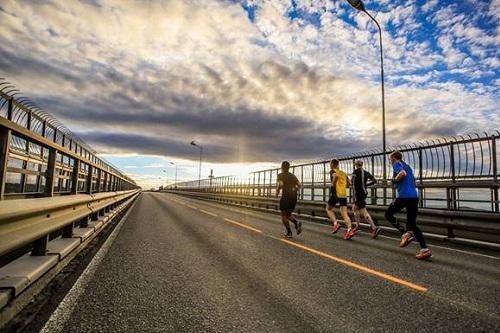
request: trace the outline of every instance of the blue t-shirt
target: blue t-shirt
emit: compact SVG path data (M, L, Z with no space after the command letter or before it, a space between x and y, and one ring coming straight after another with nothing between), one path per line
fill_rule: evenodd
M397 185L398 198L418 198L418 194L416 186L416 182L413 173L412 169L406 163L402 162L397 162L393 164L394 178L402 170L406 171L406 175L399 183L395 184Z

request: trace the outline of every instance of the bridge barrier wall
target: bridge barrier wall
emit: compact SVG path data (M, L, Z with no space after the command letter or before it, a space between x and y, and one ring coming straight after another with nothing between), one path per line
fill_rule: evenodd
M103 230L105 225L121 216L140 194L140 190L123 191L91 194L82 194L49 198L7 200L0 202L0 251L0 300L0 328L31 301L33 296L41 290L82 249Z
M488 212L468 211L455 211L419 208L418 224L428 237L450 242L458 243L497 250L500 250L500 214ZM169 190L167 192L200 199L253 208L277 213L279 208L279 197L262 197L198 192L192 191ZM296 213L304 218L317 222L328 224L324 202L305 200L299 200L296 207ZM377 221L386 231L395 231L385 219L384 214L387 207L375 205L366 205L373 219ZM397 218L403 222L407 222L405 213L398 213ZM336 215L340 216L336 207Z

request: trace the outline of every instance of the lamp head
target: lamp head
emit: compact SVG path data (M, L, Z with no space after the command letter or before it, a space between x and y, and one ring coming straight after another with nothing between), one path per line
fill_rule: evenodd
M196 146L198 145L194 142L196 141L191 141L191 143L190 144L194 146Z
M360 11L365 11L365 9L364 4L362 0L347 0L351 6Z

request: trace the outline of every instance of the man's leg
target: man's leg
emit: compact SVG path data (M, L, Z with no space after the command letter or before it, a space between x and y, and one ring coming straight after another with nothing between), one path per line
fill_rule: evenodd
M353 203L352 207L352 211L354 216L355 224L356 222L356 227L358 227L359 229L360 224L360 220L361 210L357 207L356 203Z
M425 240L421 231L416 224L416 220L418 212L418 199L408 199L406 207L407 215L407 222L406 226L407 230L411 231L419 243L422 250L427 248Z
M332 226L337 221L336 218L335 212L333 211L333 207L328 204L327 203L325 210L326 208L326 212L329 219L332 223Z
M352 228L352 223L350 218L348 214L347 206L340 206L340 209L341 215L349 230L350 229Z
M302 223L295 218L292 213L289 213L287 217L289 221L293 223L295 227L298 236L302 231Z
M365 219L370 225L371 229L374 230L377 226L371 217L366 208L363 208L359 210L359 215Z
M391 224L394 228L398 229L402 236L406 231L405 228L403 228L397 220L394 215L398 212L402 210L404 208L404 204L400 198L397 198L395 201L390 204L386 212L385 213L385 217Z
M291 236L292 233L291 230L288 218L288 216L287 216L289 213L285 211L281 211L281 216L282 222L286 230L286 234L290 236Z
M340 223L336 220L336 216L333 210L333 206L332 206L329 204L327 204L326 207L326 212L329 219L332 223L332 233L336 233L340 228L341 227Z

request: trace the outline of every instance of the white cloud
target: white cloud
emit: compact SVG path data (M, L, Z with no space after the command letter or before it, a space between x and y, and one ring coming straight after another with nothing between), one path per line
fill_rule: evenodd
M249 21L240 4L215 1L187 1L173 0L156 3L110 0L98 7L82 2L6 2L0 15L3 30L0 39L5 51L19 58L12 60L16 68L8 67L5 74L25 91L41 100L52 101L43 106L72 123L68 125L84 134L99 130L123 135L134 134L149 140L153 138L183 145L193 138L221 147L246 147L249 155L260 149L276 149L271 143L280 139L266 124L251 123L263 132L234 136L235 124L220 128L220 133L209 132L210 122L197 115L239 115L246 118L294 120L311 128L293 128L292 139L301 142L313 134L330 142L339 138L346 145L358 139L366 146L376 146L379 140L380 106L378 31L366 15L352 10L348 13L357 24L351 25L340 18L348 6L330 1L297 1L297 7L308 13L317 13L322 21L318 27L304 19L291 20L286 15L290 8L288 1L255 1L255 24ZM469 87L461 83L434 81L441 76L433 70L433 65L445 63L451 73L459 73L475 79L490 74L491 68L498 68L498 58L487 58L488 47L498 42L498 37L489 35L471 24L464 15L456 15L453 6L442 8L430 20L438 26L437 39L442 51L432 49L429 40L417 41L411 38L413 31L422 28L416 17L420 10L415 3L406 5L391 4L391 9L376 16L383 28L387 89L388 126L391 144L441 134L442 129L455 130L467 121L474 128L492 123L487 113L497 109L498 101L489 87L479 86ZM103 145L98 147L115 154L134 152L122 147ZM443 126L416 130L414 124L429 122ZM421 9L428 12L438 4L431 0ZM389 25L398 27L394 35L386 29ZM480 57L483 68L477 68L477 60L470 57ZM125 121L139 114L144 120ZM193 127L192 119L202 119ZM303 149L306 154L317 146ZM75 113L94 117L76 117ZM402 79L408 83L395 86ZM36 76L43 76L42 80L32 80Z

